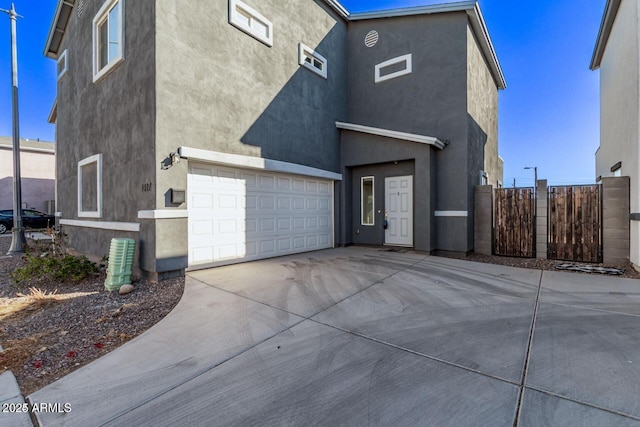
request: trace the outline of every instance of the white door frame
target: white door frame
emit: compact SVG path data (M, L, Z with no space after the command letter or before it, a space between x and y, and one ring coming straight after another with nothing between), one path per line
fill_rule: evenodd
M413 175L385 177L385 214L386 226L384 240L384 245L413 247Z

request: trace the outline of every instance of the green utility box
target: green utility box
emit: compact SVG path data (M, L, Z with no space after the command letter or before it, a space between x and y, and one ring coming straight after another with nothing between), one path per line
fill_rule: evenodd
M105 289L109 291L119 290L122 285L131 283L132 266L134 257L135 244L135 240L127 238L115 238L111 240L109 256L109 260L107 272L107 277L105 281Z

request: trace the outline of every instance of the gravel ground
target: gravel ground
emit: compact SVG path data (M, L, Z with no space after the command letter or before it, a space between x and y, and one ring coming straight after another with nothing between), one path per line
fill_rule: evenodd
M579 266L596 267L614 267L625 271L621 274L614 277L618 277L640 279L640 272L634 269L630 264L626 265L616 265L618 266L592 263L584 263L568 261L563 261L543 259L509 257L481 255L472 253L465 259L471 261L495 264L509 266L524 268L555 271L561 271L556 267L561 264L570 264ZM570 271L576 274L583 274L600 275L600 273L590 273L576 272Z
M25 261L20 257L8 257L0 256L0 344L4 349L0 354L0 374L9 368L15 374L23 394L27 395L113 350L146 330L167 315L180 300L184 287L184 277L155 284L143 279L133 279L134 291L126 295L104 291L104 270L79 283L55 283L49 280L35 284L25 283L15 284L9 274ZM4 234L0 239L0 254L5 254L10 246L11 238ZM36 286L38 291L31 291L30 286Z

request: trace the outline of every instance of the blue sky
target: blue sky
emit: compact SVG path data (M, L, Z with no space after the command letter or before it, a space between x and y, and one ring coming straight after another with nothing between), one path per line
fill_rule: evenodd
M499 96L499 136L500 154L505 159L504 181L506 186L511 186L515 177L518 186L533 184L533 171L524 170L524 166L537 166L539 179L548 179L551 184L593 183L595 176L595 151L599 144L599 72L591 72L588 67L606 0L542 0L526 2L507 0L480 0L480 5L508 84ZM18 46L21 137L53 141L55 128L46 121L55 97L55 62L44 57L42 53L57 0L15 0L16 9L24 18L18 20ZM0 17L0 135L11 135L11 95L9 18L3 13ZM352 12L423 5L444 2L427 0L343 0L342 4ZM0 8L8 9L11 3L7 0L0 0Z

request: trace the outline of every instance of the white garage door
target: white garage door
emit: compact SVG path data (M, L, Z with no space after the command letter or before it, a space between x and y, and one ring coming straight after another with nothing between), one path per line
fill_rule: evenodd
M279 173L232 168L223 166L191 164L188 177L189 247L189 267L200 267L227 264L333 247L333 181Z

